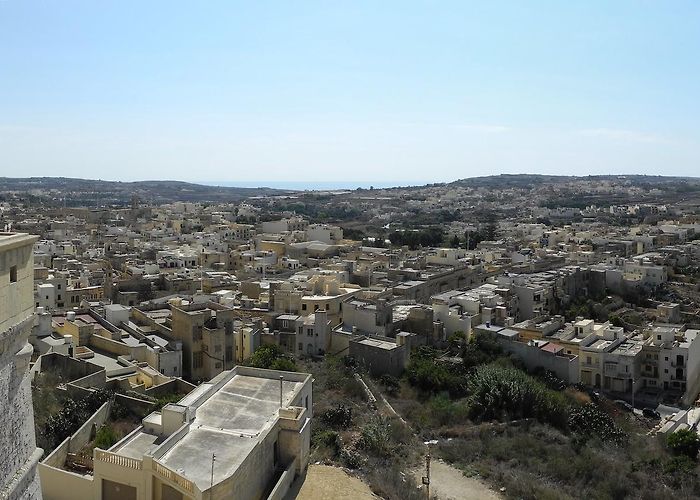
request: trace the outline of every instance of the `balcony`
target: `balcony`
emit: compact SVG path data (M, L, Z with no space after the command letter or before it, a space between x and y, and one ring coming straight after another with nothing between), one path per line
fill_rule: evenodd
M580 367L583 368L593 368L597 369L601 366L599 361L593 361L589 362L585 361L581 361L580 363Z
M155 461L153 463L153 470L160 478L175 484L186 492L191 494L195 492L194 483L168 468Z
M96 448L94 451L94 462L102 462L118 466L129 469L137 470L141 470L143 466L142 464L142 460L127 457Z

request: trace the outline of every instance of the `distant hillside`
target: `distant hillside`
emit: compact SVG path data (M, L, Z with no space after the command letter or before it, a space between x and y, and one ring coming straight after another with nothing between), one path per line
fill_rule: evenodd
M85 205L127 204L135 197L143 201L162 203L177 201L200 202L233 202L256 196L279 195L293 192L269 188L248 188L209 186L177 181L146 181L124 182L54 177L11 178L7 177L0 177L0 193L14 192L49 200L67 199L69 205L78 203Z
M531 188L540 186L544 184L558 184L575 182L598 181L612 181L616 183L628 183L634 186L655 186L659 187L683 183L693 185L700 185L700 178L690 177L682 177L639 175L600 175L578 176L569 176L530 174L502 174L497 175L460 179L449 184L467 187L492 187L500 189L507 188Z

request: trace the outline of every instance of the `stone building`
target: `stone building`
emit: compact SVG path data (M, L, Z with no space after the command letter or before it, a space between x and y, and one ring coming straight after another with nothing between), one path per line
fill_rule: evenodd
M66 450L59 447L40 464L42 487L45 498L52 500L149 500L282 499L287 494L294 479L305 473L309 461L312 409L312 377L308 374L267 370L238 366L202 384L178 402L169 404L144 418L140 426L106 451L96 447L93 454L92 473L78 474L63 469L60 465L65 459Z
M29 373L29 364L33 350L28 340L34 321L33 272L33 245L37 238L29 235L16 233L0 233L0 498L9 500L40 499L41 494L37 472L37 465L43 453L36 445Z

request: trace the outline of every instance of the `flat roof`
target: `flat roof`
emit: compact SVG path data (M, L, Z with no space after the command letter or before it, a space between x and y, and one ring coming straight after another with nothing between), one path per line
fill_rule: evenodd
M387 350L392 350L398 348L398 345L394 342L384 341L370 338L366 338L361 340L357 341L357 343L376 348Z
M209 489L210 481L212 452L217 456L214 472L215 483L231 476L258 442L264 430L274 425L278 417L280 385L279 380L235 374L224 386L209 397L196 411L196 417L190 426L190 431L160 458L159 462L195 482L202 491ZM284 380L283 385L283 405L288 405L296 393L305 383ZM204 384L197 389L203 388L202 395L209 387Z

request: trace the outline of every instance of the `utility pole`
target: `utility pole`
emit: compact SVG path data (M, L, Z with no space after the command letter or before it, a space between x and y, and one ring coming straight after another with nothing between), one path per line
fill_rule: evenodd
M430 500L430 472L431 458L430 445L428 445L428 449L426 459L426 496L427 500Z
M426 487L426 496L427 500L430 500L430 478L431 456L431 451L430 446L438 443L438 440L433 439L433 440L426 441L423 443L427 446L426 465L426 476L422 478L422 482Z
M210 493L211 497L213 497L213 493L212 489L213 487L214 469L215 457L215 453L212 453L211 466L211 470L210 489Z

